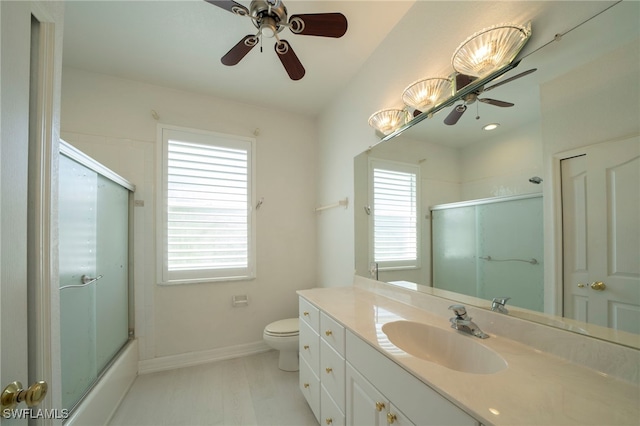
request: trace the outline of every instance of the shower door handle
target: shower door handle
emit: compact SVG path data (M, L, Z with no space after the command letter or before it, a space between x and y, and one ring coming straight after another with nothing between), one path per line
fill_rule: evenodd
M82 284L76 285L67 285L59 288L59 290L62 290L68 288L80 288L85 287L89 285L94 282L98 281L99 279L103 278L103 275L99 275L96 277L90 277L86 275L82 275L81 280Z

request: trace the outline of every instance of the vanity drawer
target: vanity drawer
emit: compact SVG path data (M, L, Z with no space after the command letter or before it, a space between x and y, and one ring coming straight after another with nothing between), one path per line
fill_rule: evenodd
M319 333L323 339L331 345L338 353L344 357L345 351L345 330L343 326L323 312L320 312L320 324Z
M308 404L312 410L317 420L320 421L320 382L310 367L304 359L301 359L299 365L299 386L302 393L307 401Z
M310 325L312 329L318 332L319 328L319 309L314 306L305 299L301 297L299 299L299 317L305 322Z
M320 360L320 339L317 333L304 321L300 321L299 326L299 357L307 362L317 376L320 366L319 362Z
M321 389L320 414L320 424L323 425L325 424L331 426L345 426L345 416L343 412L337 405L331 397L324 387Z
M443 426L477 426L478 422L473 418L425 384L352 333L347 332L347 361L396 407L408 417L415 425L424 425L435 424Z
M345 359L339 354L326 342L321 340L320 369L318 374L323 388L330 394L342 412L345 410Z

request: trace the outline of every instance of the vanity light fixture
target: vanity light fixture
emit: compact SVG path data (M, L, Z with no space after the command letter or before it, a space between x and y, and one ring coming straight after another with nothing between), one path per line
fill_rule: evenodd
M452 65L455 71L463 74L481 78L490 74L513 61L516 57L531 35L531 24L529 21L525 26L507 23L492 26L477 32L465 40L456 50L452 58Z
M433 107L451 94L451 80L447 78L428 78L419 80L409 85L403 92L402 99L406 105L419 111L425 111Z
M498 123L491 123L484 126L483 125L483 130L488 130L486 131L495 130L500 124Z
M379 131L386 136L388 135L403 125L408 121L408 114L406 110L400 109L386 109L375 112L371 115L368 121L369 125Z

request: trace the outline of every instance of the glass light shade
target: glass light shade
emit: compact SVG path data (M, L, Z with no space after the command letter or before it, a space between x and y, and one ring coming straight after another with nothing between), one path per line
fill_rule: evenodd
M486 28L472 35L457 48L452 58L452 65L455 71L463 74L481 78L499 69L513 61L531 35L531 25L523 26L506 23Z
M402 96L403 102L408 106L423 112L435 106L442 100L451 94L451 80L444 78L431 78L419 80L413 83L406 88Z
M371 115L368 121L369 125L382 133L386 136L407 122L408 116L407 112L405 110L395 109L386 109L378 111Z

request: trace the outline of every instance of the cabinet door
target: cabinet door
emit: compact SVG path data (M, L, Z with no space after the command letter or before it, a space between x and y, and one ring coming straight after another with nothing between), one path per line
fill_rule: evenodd
M381 393L380 393L359 373L348 363L346 365L346 404L346 422L347 426L380 426L388 424L386 416L389 404Z
M412 422L399 410L392 404L390 404L389 410L387 414L387 424L397 426L415 426L413 422Z

